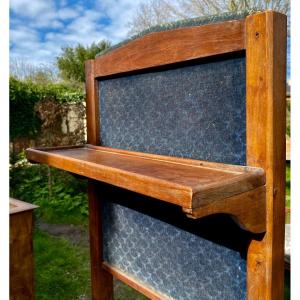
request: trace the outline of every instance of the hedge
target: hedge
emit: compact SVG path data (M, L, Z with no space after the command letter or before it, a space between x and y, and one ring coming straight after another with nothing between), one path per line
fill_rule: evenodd
M85 94L83 90L79 88L75 88L63 83L55 83L41 84L30 81L22 81L11 77L9 89L10 93L9 97L10 113L9 111L10 119L10 136L11 140L18 138L33 138L39 134L41 127L41 121L35 109L35 106L37 102L45 100L53 100L63 104L64 103L73 102L71 103L82 102L85 98Z

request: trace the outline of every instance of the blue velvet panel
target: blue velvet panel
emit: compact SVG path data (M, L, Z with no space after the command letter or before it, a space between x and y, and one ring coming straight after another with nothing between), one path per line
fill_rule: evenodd
M240 253L245 253L247 241L247 234L240 229L226 216L218 216L197 220L188 219L182 212L180 208L154 199L150 199L134 193L114 188L102 187L103 210L103 228L104 260L117 267L127 274L148 285L173 299L182 300L215 300L222 299L239 300L246 299L246 264Z
M116 148L167 155L236 164L245 165L246 161L245 70L245 59L242 53L235 56L214 58L183 66L170 67L154 71L111 78L99 81L100 105L100 133L101 145ZM103 217L104 259L123 271L174 299L194 300L219 299L246 299L246 263L243 256L246 252L248 236L227 217L221 216L210 217L199 220L189 220L178 207L120 189L103 186L105 198L103 204Z
M245 164L245 60L243 56L238 58L218 59L178 68L103 80L99 82L100 100L100 116L101 128L100 132L101 144L105 146L130 150L182 157L236 164Z

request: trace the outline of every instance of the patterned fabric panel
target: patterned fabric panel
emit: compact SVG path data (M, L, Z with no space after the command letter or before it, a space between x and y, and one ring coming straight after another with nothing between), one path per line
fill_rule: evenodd
M130 150L228 163L245 165L245 59L242 54L229 57L216 58L199 62L195 65L173 68L163 70L108 79L99 81L100 105L100 118L101 128L100 132L101 144L105 146Z
M221 216L205 218L201 220L192 220L187 218L178 207L171 205L130 192L108 188L104 186L106 197L103 202L103 228L104 260L117 267L127 274L136 278L141 282L150 286L173 299L182 300L215 300L222 299L239 300L246 299L246 263L240 254L245 252L247 241L247 233L242 232L227 216Z

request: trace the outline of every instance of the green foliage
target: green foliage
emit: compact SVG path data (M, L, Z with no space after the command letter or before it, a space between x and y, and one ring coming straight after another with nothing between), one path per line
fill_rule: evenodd
M84 62L89 59L94 59L96 55L106 50L110 47L110 43L107 41L102 41L98 43L94 43L89 46L85 47L79 43L75 48L69 47L62 48L62 53L57 59L57 65L59 69L61 77L66 80L81 82L85 82Z
M34 138L40 132L41 126L41 121L35 110L35 106L37 102L47 99L51 99L60 103L75 102L81 102L85 100L85 95L82 89L72 87L66 84L58 83L39 84L31 81L22 81L11 77L10 80L10 99L9 97L10 105L10 137L13 141L16 138Z
M39 90L33 88L34 84L30 82L24 82L17 80L13 78L10 78L10 99L9 103L10 107L10 135L11 139L22 137L28 137L30 138L36 136L39 131L41 126L41 122L34 110L35 103L41 99L41 95Z
M290 173L290 164L288 161L286 164L286 186L285 184L286 190L286 207L289 208L290 208L290 184L291 186L290 182L291 178Z
M290 290L290 271L287 271L286 269L285 273L284 286L284 300L290 300L291 298L290 293L291 295Z
M72 175L66 172L48 167L44 165L28 165L28 163L20 161L10 169L10 193L12 197L28 202L36 204L41 207L36 211L39 217L41 217L46 221L52 223L66 223L81 224L86 222L88 213L87 192L87 184L86 180L76 178Z
M88 248L72 246L69 242L62 238L53 237L38 230L35 231L34 238L35 279L36 298L42 300L48 300L59 299L63 300L84 299L90 298L90 276L89 253ZM80 298L84 296L86 298Z

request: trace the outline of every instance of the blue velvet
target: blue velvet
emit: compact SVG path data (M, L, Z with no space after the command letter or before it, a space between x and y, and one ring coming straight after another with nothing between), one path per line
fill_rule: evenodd
M195 65L162 71L127 76L99 81L100 101L100 116L101 128L100 132L101 144L110 147L182 157L236 164L245 164L245 75L245 61L244 57L216 60Z
M116 148L243 165L246 165L245 68L245 59L243 53L232 57L222 57L199 61L193 64L110 78L99 81L100 105L101 145ZM247 245L247 235L227 218L219 216L197 220L189 220L178 207L120 189L103 186L103 217L104 259L123 271L174 299L194 300L219 299L246 299L246 262L244 256Z
M103 228L104 260L115 266L144 284L148 285L173 299L184 300L193 299L208 300L228 299L233 300L246 299L246 264L242 256L245 251L247 243L247 234L240 229L226 216L216 216L198 220L191 220L184 215L179 207L155 200L147 198L137 194L112 187L102 186L103 212Z

